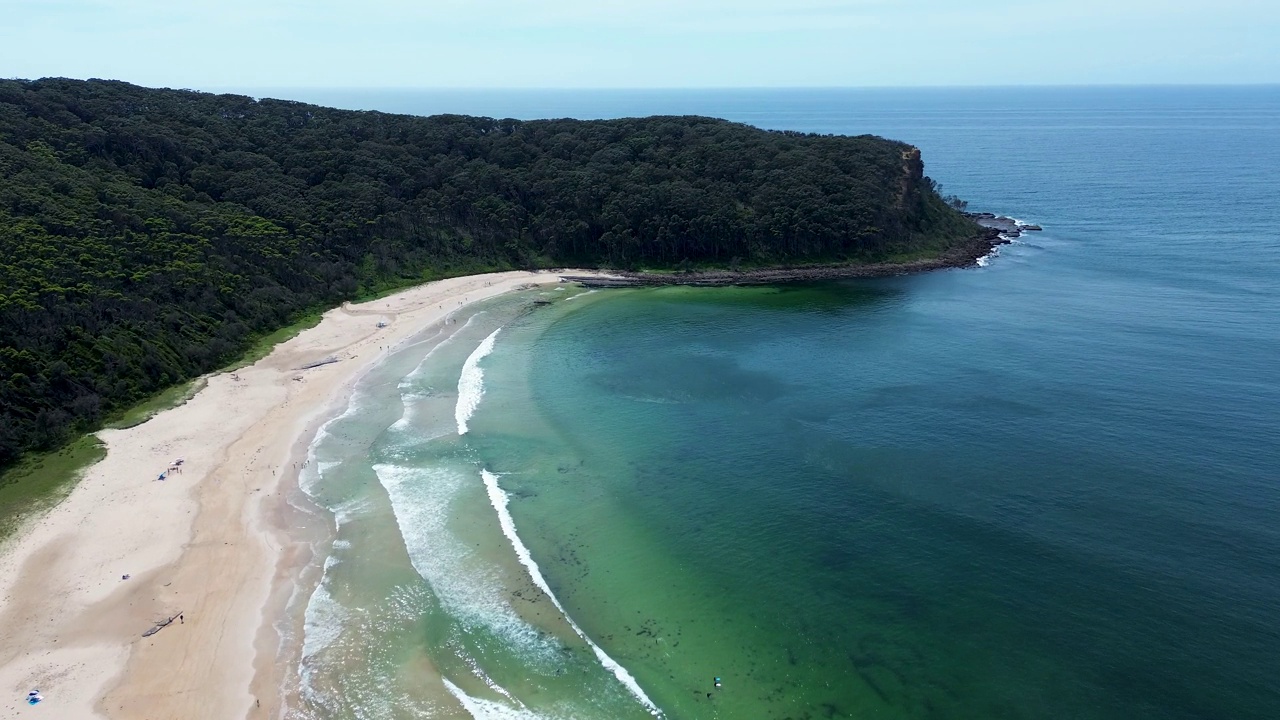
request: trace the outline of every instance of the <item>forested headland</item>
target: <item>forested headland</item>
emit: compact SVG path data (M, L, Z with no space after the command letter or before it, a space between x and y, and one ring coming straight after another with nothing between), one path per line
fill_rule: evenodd
M36 81L0 80L0 469L29 451L53 448L119 410L164 388L225 364L257 338L317 308L397 286L453 274L490 270L564 266L634 269L806 263L862 263L947 249L972 239L980 229L940 199L914 147L872 136L844 137L768 131L704 117L657 117L602 121L527 121L457 116L421 117L337 110L295 102L138 87L121 82L48 79Z

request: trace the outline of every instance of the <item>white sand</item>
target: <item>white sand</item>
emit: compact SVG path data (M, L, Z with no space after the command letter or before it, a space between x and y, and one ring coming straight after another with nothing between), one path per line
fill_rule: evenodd
M22 530L0 553L0 716L18 718L169 718L185 720L276 717L279 697L274 645L260 640L274 620L266 610L274 587L290 578L277 576L293 566L270 517L278 520L282 480L295 477L290 453L321 417L349 394L355 381L392 347L465 305L533 283L558 283L558 273L510 272L437 281L384 299L329 311L318 326L277 347L268 357L236 373L209 376L207 387L186 403L131 429L101 431L108 453L60 505ZM155 623L181 611L185 617L147 639L140 635ZM162 482L155 479L177 457L186 460L181 471ZM341 361L305 371L298 367L333 355ZM45 702L28 707L24 697L32 688L42 691Z

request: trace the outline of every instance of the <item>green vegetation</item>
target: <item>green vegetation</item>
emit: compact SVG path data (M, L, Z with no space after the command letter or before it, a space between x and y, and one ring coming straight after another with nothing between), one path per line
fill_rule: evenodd
M14 466L0 473L0 540L6 538L25 519L51 508L69 492L81 473L106 455L105 447L93 434L86 434L78 437L58 450L28 455ZM150 398L128 408L103 424L106 428L125 429L142 424L158 413L184 404L202 390L207 383L202 377L170 387ZM305 316L299 321L261 337L254 341L240 358L228 365L225 369L232 370L247 366L266 356L275 346L318 324L323 316L318 312Z
M520 121L456 116L418 117L335 110L293 102L142 88L115 81L0 81L0 469L30 452L49 451L139 402L274 341L273 333L321 309L425 280L475 271L562 265L626 268L878 260L943 247L971 238L977 229L939 197L914 148L872 136L841 137L772 132L703 117L661 117L607 121Z
M84 435L54 451L30 454L14 465L0 473L0 539L6 538L25 518L50 508L70 491L82 471L105 456L105 450L101 442L91 435Z
M276 345L287 341L295 337L303 331L319 324L323 315L322 311L305 315L298 321L255 339L238 359L228 365L227 370L233 370L248 366L267 356Z
M183 404L205 387L204 379L198 379L170 387L150 398L127 409L118 416L104 423L105 427L116 429L127 429L143 423L160 412Z

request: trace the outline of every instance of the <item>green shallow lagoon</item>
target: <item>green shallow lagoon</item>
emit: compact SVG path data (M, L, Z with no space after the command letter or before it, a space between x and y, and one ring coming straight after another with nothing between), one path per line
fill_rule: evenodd
M813 92L645 96L656 107L814 132L876 132L919 144L931 175L981 209L1012 213L1047 228L1003 249L985 267L879 280L764 289L546 290L498 299L399 350L361 384L352 408L317 440L306 486L339 523L320 592L294 605L307 615L301 718L647 718L646 708L540 591L504 533L481 471L496 473L520 541L569 617L671 718L867 718L1276 719L1280 704L1280 293L1272 170L1280 161L1280 97L1273 89L1071 89ZM484 386L466 435L457 436L459 387L471 357ZM602 115L589 92L561 115ZM475 354L496 329L491 355Z
M1022 332L1024 347L1036 346L1037 324L984 323L971 307L938 302L937 295L986 281L980 272L921 278L768 289L670 289L596 293L510 331L491 358L487 395L469 440L513 497L512 514L557 595L584 629L633 672L670 717L1092 717L1203 717L1224 708L1245 717L1268 702L1266 672L1277 658L1260 640L1260 615L1248 613L1228 573L1205 573L1239 551L1212 538L1247 533L1247 524L1204 515L1205 467L1195 455L1160 452L1176 440L1156 431L1108 393L1108 381L1081 384L1098 349L1050 338L1036 362L1001 351ZM1179 387L1140 388L1166 415L1188 404Z
M313 445L302 483L308 499L334 516L337 530L318 590L293 610L305 613L300 705L289 712L297 718L527 717L646 717L650 715L616 679L531 582L502 532L480 476L481 463L457 427L461 375L468 359L485 338L529 309L531 297L526 292L461 311L452 324L427 331L362 379L347 411L325 426Z
M433 675L443 674L476 717L645 717L645 709L531 581L500 524L481 472L495 473L523 545L570 618L671 718L1186 717L1254 717L1273 700L1267 675L1277 667L1266 618L1272 560L1245 551L1275 539L1241 501L1256 445L1230 429L1205 439L1203 426L1172 424L1196 410L1195 388L1121 378L1092 369L1145 339L1116 337L1109 350L1062 333L1046 337L1034 310L1021 329L997 312L952 302L1000 275L980 269L913 278L774 288L541 291L505 298L393 357L364 381L350 411L328 427L312 452L323 473L310 488L317 501L339 515L338 542L318 598L311 598L309 639L342 627L340 638L307 657L313 717L463 717ZM465 435L457 435L459 396L483 386ZM1234 468L1192 449L1236 445ZM1117 381L1133 389L1124 399L1112 393ZM1013 340L1036 356L1005 352ZM1242 484L1223 487L1228 472Z

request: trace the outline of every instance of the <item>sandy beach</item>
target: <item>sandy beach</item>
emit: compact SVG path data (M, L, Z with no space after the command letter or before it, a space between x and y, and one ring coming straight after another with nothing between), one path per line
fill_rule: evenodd
M15 535L0 551L0 712L5 718L269 718L278 716L281 679L272 627L273 612L284 605L279 596L304 549L290 543L281 529L281 489L295 480L302 447L334 407L345 400L357 379L392 348L463 306L529 285L560 282L559 273L509 272L441 280L374 301L328 311L319 325L276 347L268 357L237 372L209 375L207 386L189 401L131 429L101 431L108 456L91 468L66 500ZM34 688L44 694L44 702L30 707L24 698ZM172 618L173 622L146 638L142 633ZM180 458L181 468L157 479ZM302 367L332 358L338 361L306 369Z

